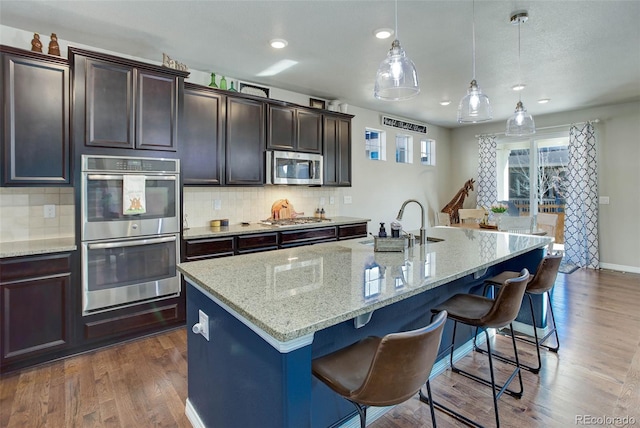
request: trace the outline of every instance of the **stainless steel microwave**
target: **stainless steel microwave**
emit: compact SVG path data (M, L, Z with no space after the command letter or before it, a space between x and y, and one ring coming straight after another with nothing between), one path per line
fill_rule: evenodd
M266 184L273 184L304 185L322 185L323 167L323 155L315 154L281 151L266 151Z

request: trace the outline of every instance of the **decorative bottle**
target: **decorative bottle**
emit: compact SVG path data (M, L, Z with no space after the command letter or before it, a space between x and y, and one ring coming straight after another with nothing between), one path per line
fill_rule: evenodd
M225 77L223 75L220 81L220 86L219 84L220 89L226 90L227 88L227 82Z
M230 85L229 91L236 92L237 92L236 88L234 86L234 81L232 81L231 80Z
M219 88L218 87L215 81L216 80L216 76L215 73L211 73L211 81L209 85L209 87L215 88Z

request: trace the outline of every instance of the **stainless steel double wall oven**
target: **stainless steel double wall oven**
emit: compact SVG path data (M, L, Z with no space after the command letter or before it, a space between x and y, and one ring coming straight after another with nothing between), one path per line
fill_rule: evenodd
M151 158L82 155L81 235L82 247L83 316L144 302L178 296L181 290L181 282L176 267L179 260L180 242L180 197L179 160ZM126 198L125 177L143 177L136 182L143 183L145 208L143 213L126 214L129 202Z

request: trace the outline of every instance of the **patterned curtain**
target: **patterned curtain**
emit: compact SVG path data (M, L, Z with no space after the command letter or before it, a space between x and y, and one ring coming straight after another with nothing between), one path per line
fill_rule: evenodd
M581 128L572 124L570 130L567 175L567 191L564 233L565 239L565 262L580 267L599 268L598 219L597 161L596 154L596 139L593 124L588 122Z
M477 206L488 208L492 205L497 203L497 165L496 154L497 144L495 136L489 136L483 135L478 138L479 156L477 188Z

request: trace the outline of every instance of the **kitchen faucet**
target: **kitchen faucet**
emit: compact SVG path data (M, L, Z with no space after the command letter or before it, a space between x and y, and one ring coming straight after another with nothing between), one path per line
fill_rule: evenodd
M414 199L407 199L402 205L395 220L401 221L406 205L411 202L414 202L420 206L421 212L421 217L420 240L420 244L425 246L426 242L425 219L425 213L424 206L418 201Z

